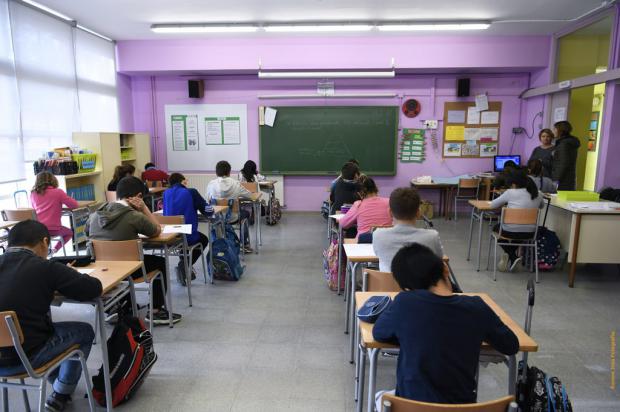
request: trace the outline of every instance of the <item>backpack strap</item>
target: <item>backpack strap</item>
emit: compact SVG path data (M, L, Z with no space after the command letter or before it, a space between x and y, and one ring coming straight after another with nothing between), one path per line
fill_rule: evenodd
M556 409L555 394L553 390L553 387L549 378L545 373L545 384L547 392L548 406L548 411L551 412L556 412Z

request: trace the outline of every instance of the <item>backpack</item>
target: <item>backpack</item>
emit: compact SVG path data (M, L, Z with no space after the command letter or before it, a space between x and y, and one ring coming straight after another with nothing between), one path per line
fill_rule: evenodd
M282 215L280 201L275 197L269 200L268 207L269 209L266 214L266 221L267 225L273 225L277 224L280 220Z
M610 201L616 202L620 202L620 189L615 189L611 187L607 187L603 189L602 189L600 193L600 199Z
M141 320L132 316L123 316L119 315L119 320L107 342L113 408L129 400L142 384L157 359L157 355L154 351L152 336ZM97 375L92 378L93 384L93 397L102 406L106 406L104 377L102 364Z
M338 243L336 239L333 239L328 248L323 251L323 255L324 277L327 282L329 288L333 291L337 291L338 277ZM345 281L345 264L343 258L342 267L342 273L340 289L344 291Z
M518 394L517 398L519 406L519 410L523 412L572 412L572 405L566 392L566 388L557 377L550 377L544 372L536 367L527 367L527 372L525 376L525 380L518 384ZM523 364L520 362L519 373L523 377Z
M559 259L561 246L559 239L556 233L542 226L538 228L537 240L538 266L539 270L553 270L557 264Z
M330 203L327 201L323 201L320 212L323 217L323 218L327 220L330 214Z
M213 277L219 280L238 281L243 273L244 269L241 265L239 257L240 249L240 243L238 238L231 225L225 224L225 235L222 237L218 237L214 229L212 232L213 268L214 272Z

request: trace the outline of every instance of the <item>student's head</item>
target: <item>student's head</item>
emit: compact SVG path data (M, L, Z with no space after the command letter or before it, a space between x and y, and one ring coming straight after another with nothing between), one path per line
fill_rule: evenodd
M181 184L185 185L186 177L180 173L172 173L168 179L170 186L173 186L177 184Z
M518 168L518 165L512 160L507 160L504 164L504 170L508 169L514 169ZM507 170L508 173L509 170Z
M136 177L132 176L128 176L121 178L117 185L116 190L117 199L121 200L124 199L136 197L142 197L145 193L146 189L142 181Z
M348 160L348 163L353 163L359 167L359 161L357 159L353 158L352 158Z
M350 162L348 162L342 167L341 172L342 178L346 180L356 180L359 175L360 174L358 165L355 165L357 164Z
M360 175L357 181L358 191L362 199L371 196L378 194L378 189L373 179L365 175Z
M506 178L506 183L509 188L522 189L526 189L530 194L533 201L538 195L538 189L534 181L528 177L525 169L519 168L511 171Z
M48 229L44 224L34 220L27 220L18 223L9 231L8 238L8 247L22 247L30 249L39 256L43 258L47 258L50 236Z
M216 165L216 175L219 177L226 177L230 176L231 168L231 166L229 162L225 161L219 161Z
M403 221L414 221L418 216L420 201L419 193L413 188L404 188L398 188L393 191L390 196L389 203L391 214L395 219Z
M51 172L44 171L37 174L34 186L33 185L32 191L38 194L43 194L48 187L57 188L58 186L58 182L56 178Z
M567 121L559 121L554 124L555 136L557 138L570 135L572 131L572 125Z
M146 163L144 167L144 170L148 170L150 168L156 168L156 165L154 163L150 162L148 163Z
M427 247L417 243L413 243L405 246L398 251L394 257L391 264L391 270L395 280L403 290L427 290L441 282L445 281L450 286L442 259L435 254L432 250Z
M114 171L113 180L117 182L121 180L124 177L133 175L135 171L135 167L132 165L129 164L125 165L120 165L115 167Z
M255 178L255 175L258 175L257 166L255 162L251 160L247 160L249 161L246 161L242 169L241 168L241 172L243 176L247 182L253 182Z
M543 167L542 161L539 159L530 159L527 164L527 166L529 174L537 177L542 175Z
M552 144L553 139L554 135L552 130L545 128L546 129L542 129L539 133L539 139L542 144L547 146Z
M135 172L135 166L131 165L132 164L128 164L124 166L125 176L133 176Z

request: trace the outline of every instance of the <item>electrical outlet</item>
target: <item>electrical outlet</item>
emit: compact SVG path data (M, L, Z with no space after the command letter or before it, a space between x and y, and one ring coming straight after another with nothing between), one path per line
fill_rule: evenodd
M438 121L436 120L425 120L424 123L425 128L428 129L437 129L438 125Z
M515 134L519 134L524 133L525 130L521 127L516 127L512 128L512 133Z

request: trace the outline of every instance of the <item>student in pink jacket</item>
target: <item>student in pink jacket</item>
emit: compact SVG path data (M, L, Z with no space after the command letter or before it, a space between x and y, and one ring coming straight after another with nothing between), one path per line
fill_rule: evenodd
M378 196L378 189L373 179L367 176L363 175L358 179L359 193L361 200L356 201L339 223L345 229L357 225L357 238L359 243L372 243L372 237L371 228L374 226L387 226L392 225L392 218L389 208L389 199Z
M63 205L71 209L78 208L78 202L66 194L63 190L58 188L58 182L55 176L49 172L41 172L36 176L36 180L30 196L31 204L35 211L37 216L37 220L45 225L52 236L62 236L65 244L69 242L73 237L73 233L71 229L61 225L61 215ZM54 247L53 251L56 252L63 246L59 241Z

